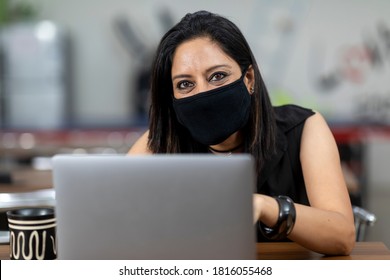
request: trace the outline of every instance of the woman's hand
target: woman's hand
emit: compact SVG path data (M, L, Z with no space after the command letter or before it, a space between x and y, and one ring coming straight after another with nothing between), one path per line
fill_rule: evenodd
M254 194L253 197L253 213L254 223L255 223L260 220L261 222L270 227L271 227L276 224L278 218L279 208L277 201L273 198L272 197L259 194Z

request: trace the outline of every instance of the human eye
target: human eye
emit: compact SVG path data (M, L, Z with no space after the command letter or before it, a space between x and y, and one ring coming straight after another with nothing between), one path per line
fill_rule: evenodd
M182 90L186 90L192 87L193 85L193 83L189 81L181 81L179 82L178 82L176 87L178 88L176 89Z
M216 82L220 81L227 77L227 74L223 72L215 72L217 73L213 73L209 79L209 81Z

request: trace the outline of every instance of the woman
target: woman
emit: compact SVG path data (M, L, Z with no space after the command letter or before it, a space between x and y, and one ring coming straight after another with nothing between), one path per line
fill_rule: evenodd
M323 118L320 114L307 109L291 105L273 108L253 54L241 32L231 21L212 13L201 11L186 16L175 26L166 33L160 42L154 62L152 74L150 120L149 130L130 148L129 154L178 153L213 153L219 155L230 155L234 153L251 153L256 160L258 178L257 193L253 196L254 217L258 227L258 240L292 240L311 250L326 254L349 254L354 246L355 236L353 218L350 201L341 170L337 147L331 132Z

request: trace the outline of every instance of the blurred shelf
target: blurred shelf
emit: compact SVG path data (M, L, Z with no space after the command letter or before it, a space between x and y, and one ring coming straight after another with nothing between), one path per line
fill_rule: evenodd
M333 134L337 142L337 143L341 144L357 142L364 142L370 137L374 136L378 137L384 137L390 139L390 126L380 125L343 125L331 124L330 127Z
M30 158L38 156L51 156L58 153L126 153L128 150L147 128L141 127L140 128L122 129L79 129L69 130L47 131L0 131L0 159L9 158L17 159Z

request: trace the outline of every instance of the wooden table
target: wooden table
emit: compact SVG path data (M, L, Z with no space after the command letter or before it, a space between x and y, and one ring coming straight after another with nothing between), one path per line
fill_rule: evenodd
M49 170L35 170L31 168L19 168L19 169L11 171L12 184L8 184L0 183L0 193L26 192L34 191L36 190L52 188L52 172Z
M390 260L390 250L381 242L358 242L350 256L326 256L311 251L293 242L283 242L279 243L257 243L257 259L262 260ZM0 244L0 259L4 260L9 258L9 244Z
M257 259L264 260L328 260L390 260L390 251L383 242L357 242L352 252L349 256L326 256L309 250L293 242L287 242L283 243L257 243Z

